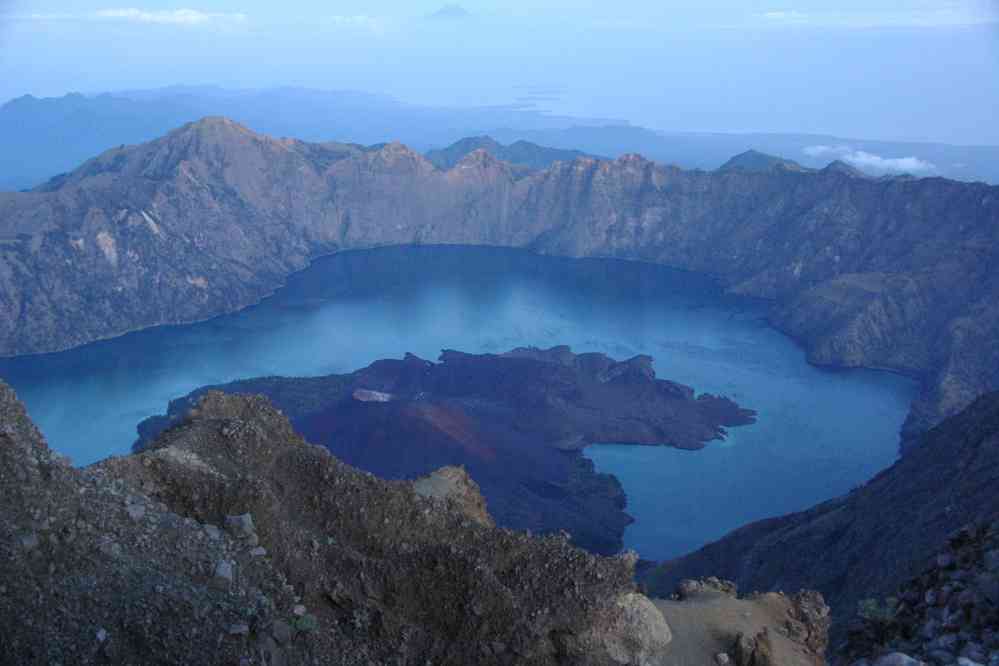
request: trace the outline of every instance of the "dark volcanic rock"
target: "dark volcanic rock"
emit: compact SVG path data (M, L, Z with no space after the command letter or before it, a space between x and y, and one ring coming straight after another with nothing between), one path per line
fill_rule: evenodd
M443 466L463 465L481 488L500 526L546 532L568 531L576 543L596 552L611 554L621 549L623 530L631 520L625 513L625 497L615 477L596 473L591 462L579 453L587 444L599 442L673 446L695 450L724 435L724 427L751 423L755 414L722 397L695 394L692 388L656 378L649 357L640 356L619 363L602 354L573 354L567 346L548 349L517 349L502 355L474 355L444 350L437 365L409 354L404 360L382 360L354 373L314 378L265 378L240 381L211 389L267 395L309 442L324 445L349 464L389 479L412 479ZM187 413L208 389L201 389L171 403L167 414L141 423L138 450Z
M750 524L688 556L668 562L645 576L654 595L666 593L681 579L714 574L731 579L745 589L776 590L806 586L824 593L842 630L861 599L888 597L905 580L920 573L925 561L946 546L949 536L963 524L999 520L999 392L980 397L973 405L925 434L915 448L898 462L846 496L825 503L803 512Z
M628 155L612 161L581 158L526 175L480 149L446 172L399 143L372 148L271 139L222 118L207 118L147 144L110 150L32 192L0 194L0 329L0 354L18 354L62 349L145 326L202 319L254 303L314 257L342 249L409 243L483 244L522 247L545 253L644 260L716 275L733 291L774 300L773 323L804 343L812 362L840 366L885 368L918 377L924 386L906 425L906 441L999 384L999 187L937 179L865 179L834 169L810 172L786 168L685 171Z

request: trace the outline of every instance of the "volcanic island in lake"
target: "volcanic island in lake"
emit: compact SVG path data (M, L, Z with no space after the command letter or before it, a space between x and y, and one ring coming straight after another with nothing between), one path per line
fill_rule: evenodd
M503 354L469 354L445 349L436 364L408 353L403 359L381 360L350 374L303 378L266 377L201 388L170 403L167 414L142 421L135 449L140 449L181 418L210 390L264 395L283 411L306 440L327 447L345 462L387 479L412 479L448 465L463 465L480 487L499 526L543 532L566 530L579 545L599 553L614 553L621 549L624 529L633 520L625 513L626 497L616 477L598 473L580 450L592 443L669 446L694 450L725 436L725 428L754 423L756 413L725 397L695 393L693 388L656 377L650 356L641 355L619 362L601 353L574 354L566 345L549 349L519 348Z

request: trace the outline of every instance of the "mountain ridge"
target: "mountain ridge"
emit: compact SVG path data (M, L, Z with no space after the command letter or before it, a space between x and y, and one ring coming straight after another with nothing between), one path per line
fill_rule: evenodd
M366 149L346 144L317 144L263 136L235 123L213 119L191 124L153 142L108 151L39 191L0 194L0 304L13 315L0 323L0 353L7 355L58 350L147 326L200 320L257 302L317 256L341 250L391 244L478 244L523 247L540 253L642 260L712 274L732 291L771 300L770 323L799 340L817 365L890 369L921 379L923 389L905 426L906 441L999 383L999 187L937 179L860 179L837 171L715 172L687 171L628 154L612 161L580 157L518 178L500 161L482 161L474 168L441 171L422 155L397 143Z

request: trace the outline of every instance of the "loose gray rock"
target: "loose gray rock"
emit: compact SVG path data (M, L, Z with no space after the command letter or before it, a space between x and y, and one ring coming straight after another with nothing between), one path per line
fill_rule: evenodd
M232 583L234 578L234 566L232 562L227 560L220 560L215 567L212 583L215 587L227 590Z
M226 529L235 536L243 537L247 537L255 533L255 525L251 514L247 513L246 514L226 516Z
M291 641L294 636L294 630L288 623L282 620L276 620L273 624L271 632L275 640L280 644L285 644Z
M239 623L229 626L229 635L245 635L249 634L249 626L244 623Z
M873 666L925 666L924 662L913 658L903 653L895 652L880 657Z
M32 551L39 546L39 539L36 533L32 532L26 533L18 537L18 540L22 548L26 551Z

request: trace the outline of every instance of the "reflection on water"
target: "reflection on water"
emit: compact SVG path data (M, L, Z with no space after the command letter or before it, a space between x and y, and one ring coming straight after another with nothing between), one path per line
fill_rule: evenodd
M443 347L472 352L500 352L516 346L569 344L576 351L599 351L621 358L644 352L655 357L658 375L689 384L700 392L724 393L759 412L758 424L733 430L728 442L699 452L605 446L588 449L599 470L618 474L629 496L629 511L637 518L625 541L647 558L660 558L687 550L751 519L798 509L843 492L894 460L898 432L914 388L903 378L868 371L830 372L807 366L801 349L762 322L763 308L755 302L724 296L707 278L641 263L540 257L518 251L488 248L414 247L351 252L320 260L259 306L198 324L151 329L62 353L0 361L0 375L15 387L52 446L82 465L129 449L138 420L164 410L166 402L199 386L261 375L311 375L350 371L378 359L411 352L434 360Z

